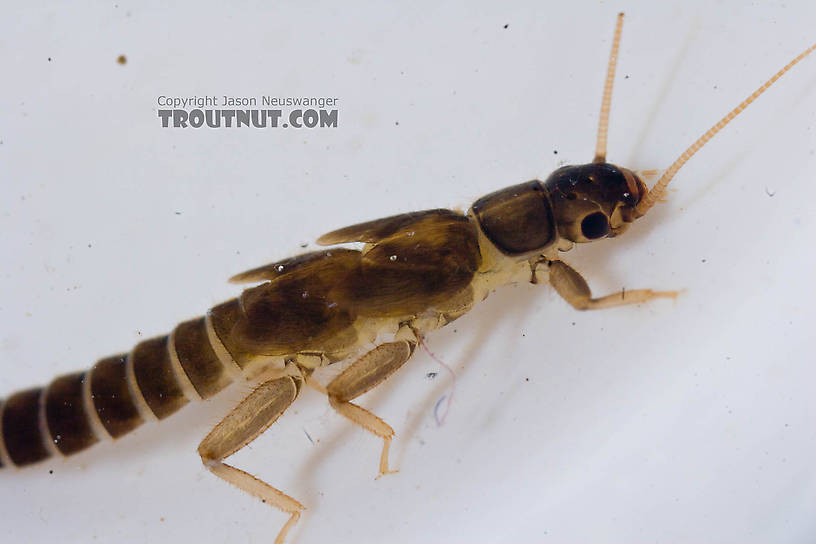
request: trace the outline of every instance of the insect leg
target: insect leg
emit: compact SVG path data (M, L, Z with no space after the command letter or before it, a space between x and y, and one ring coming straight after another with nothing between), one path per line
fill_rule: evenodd
M267 429L284 412L297 396L302 384L302 380L288 375L261 384L220 422L213 429L201 443L198 450L204 464L210 471L233 485L290 515L289 519L284 525L275 539L275 544L282 544L287 533L298 520L301 512L306 508L296 500L250 474L221 461L251 442Z
M417 343L416 334L407 326L402 326L398 332L396 341L379 345L362 356L329 383L326 389L331 406L342 415L363 428L384 440L379 467L379 476L395 472L388 469L388 457L390 445L394 432L390 426L377 416L350 401L368 391L383 381L405 363L412 355Z
M548 261L549 271L549 281L559 295L577 310L600 309L640 303L659 298L669 298L676 299L680 291L655 291L648 289L625 290L598 298L593 298L588 283L578 272L562 261Z

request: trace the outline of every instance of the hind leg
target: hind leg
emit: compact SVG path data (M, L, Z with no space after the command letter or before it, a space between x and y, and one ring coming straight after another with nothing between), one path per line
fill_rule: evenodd
M223 460L250 443L274 423L295 399L300 389L300 380L291 376L285 376L262 383L221 421L213 429L197 448L203 463L214 474L268 504L277 508L290 516L275 539L275 544L281 544L289 530L298 521L301 511L306 508L291 497L263 481L248 473L223 462Z

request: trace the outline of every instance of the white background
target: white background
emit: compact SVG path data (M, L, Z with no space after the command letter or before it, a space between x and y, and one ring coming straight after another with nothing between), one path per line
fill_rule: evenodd
M464 207L487 192L592 159L600 95L616 11L627 11L611 120L609 160L633 169L665 168L697 136L815 39L813 3L682 2L531 2L526 5L457 7L428 1L406 8L340 3L210 6L194 1L170 11L141 3L5 8L0 19L0 255L0 394L6 394L91 365L101 356L121 352L239 292L225 281L232 274L302 251L299 246L334 228L394 213L437 207ZM345 422L314 391L306 391L288 414L233 461L293 495L309 507L290 542L556 542L812 542L816 536L816 369L813 365L816 172L816 61L815 57L800 65L689 163L676 179L667 201L620 238L586 246L566 256L600 294L622 288L686 289L681 299L594 313L576 313L546 286L504 287L463 319L429 337L429 348L458 372L454 401L444 425L436 425L433 405L449 391L450 378L425 352L363 401L397 429L391 460L400 473L374 481L380 442ZM195 452L199 439L248 389L244 384L165 420L64 461L53 459L28 470L0 470L0 509L5 540L11 542L271 542L286 517L205 472ZM338 129L162 130L156 111L158 95L337 96L341 115Z

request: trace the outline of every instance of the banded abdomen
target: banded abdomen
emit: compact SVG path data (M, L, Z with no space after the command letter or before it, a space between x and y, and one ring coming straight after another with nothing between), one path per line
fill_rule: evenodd
M151 418L163 419L177 411L191 400L210 397L231 383L235 373L226 365L235 365L227 357L219 356L213 346L218 340L213 338L214 332L208 324L209 318L202 317L179 324L171 334L143 341L128 354L116 355L99 360L90 370L57 377L49 385L19 392L0 402L0 445L7 459L17 466L32 464L56 454L69 455L81 451L106 438L117 438L135 429Z
M0 407L0 465L5 458L19 466L31 464L55 454L69 455L87 448L104 438L117 438L141 426L147 419L164 419L194 399L210 397L228 385L238 375L259 371L255 361L265 368L302 352L325 355L328 362L347 356L360 340L356 325L376 318L411 318L460 294L468 287L481 261L475 226L463 215L442 209L397 216L330 233L334 243L362 238L369 244L364 251L338 248L301 255L235 276L236 281L263 282L233 299L212 308L207 316L182 323L169 335L140 342L130 353L101 359L91 370L58 377L46 387L30 389L10 396Z

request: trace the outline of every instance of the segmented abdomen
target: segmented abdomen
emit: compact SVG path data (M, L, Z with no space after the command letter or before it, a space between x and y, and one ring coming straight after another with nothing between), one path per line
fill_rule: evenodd
M117 438L139 427L148 418L164 419L194 399L210 397L231 383L234 374L225 365L235 365L226 355L219 356L212 345L221 342L205 316L179 324L171 335L141 341L129 354L112 356L100 360L88 371L73 373L56 378L46 387L35 388L16 393L0 404L0 467L5 459L20 467L40 461L56 453L68 455L81 451L106 438Z
M58 377L47 387L21 391L0 404L0 466L5 460L17 465L31 464L55 454L69 455L87 448L105 437L117 438L137 428L148 419L164 419L194 399L211 397L253 364L303 352L323 351L329 359L339 359L361 340L353 324L359 318L393 318L416 315L461 293L470 283L481 263L476 227L468 218L455 212L435 210L368 223L335 232L334 237L363 235L371 245L366 251L338 248L314 252L261 267L236 277L241 281L262 281L236 298L213 307L206 316L180 324L172 334L140 342L130 353L101 359L91 370Z

